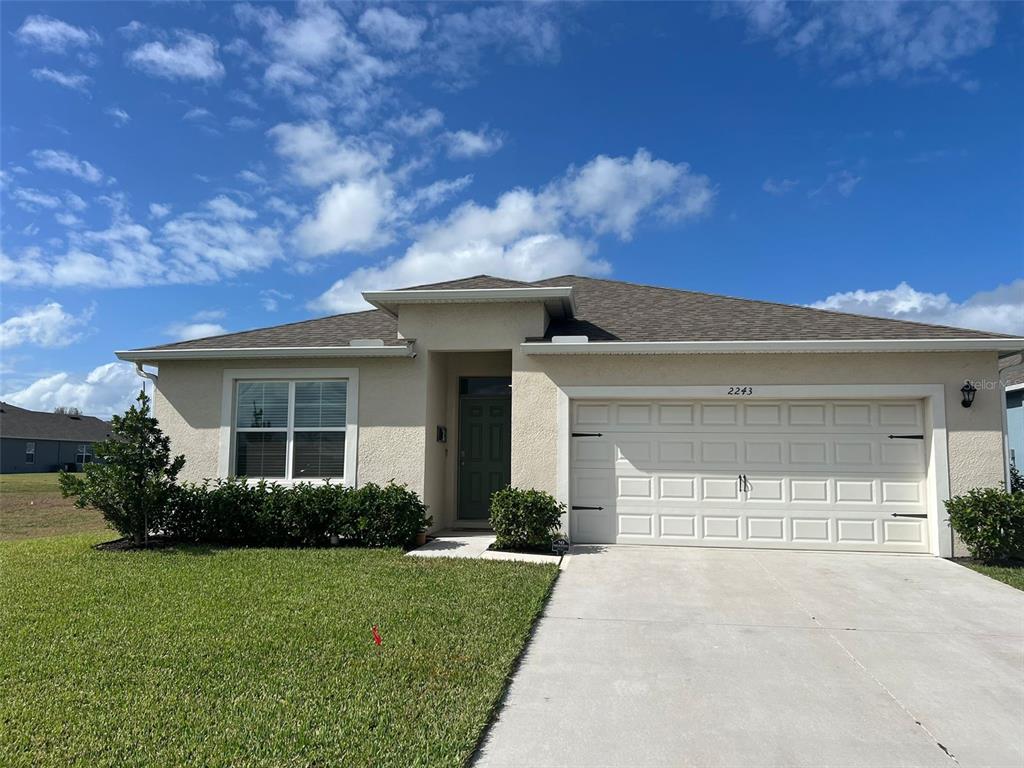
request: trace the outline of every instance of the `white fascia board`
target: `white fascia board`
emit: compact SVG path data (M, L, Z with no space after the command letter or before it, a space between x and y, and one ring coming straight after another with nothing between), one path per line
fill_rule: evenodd
M725 353L880 352L1013 351L1024 348L1024 339L956 339L838 340L692 341L638 342L605 342L571 343L525 342L520 345L521 352L530 355L600 354L700 354Z
M119 359L134 362L156 362L162 360L189 359L276 358L336 358L367 357L410 358L415 357L416 353L411 346L397 346L374 347L356 346L312 347L244 348L170 349L144 349L120 351L114 352Z
M446 303L527 302L539 301L545 303L550 313L556 317L573 317L576 310L572 286L550 287L472 289L439 289L376 291L364 291L362 296L371 305L397 317L396 307L403 304Z

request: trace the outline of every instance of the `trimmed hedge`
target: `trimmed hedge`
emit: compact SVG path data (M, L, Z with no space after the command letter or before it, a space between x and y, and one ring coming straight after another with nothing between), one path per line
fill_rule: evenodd
M534 489L523 489L508 487L494 493L491 499L490 522L496 536L495 546L499 549L530 550L549 550L561 524L561 519L566 507L548 493Z
M973 489L963 495L952 498L945 502L951 527L959 536L974 558L984 563L997 563L1024 559L1024 491L1010 492L997 488Z
M242 478L179 486L156 527L170 538L183 542L263 546L324 546L335 536L348 545L371 547L405 547L412 543L419 532L430 525L426 507L416 494L403 485L390 484L384 487L368 484L355 488L329 483L318 484L304 483L288 486L263 481L251 485Z

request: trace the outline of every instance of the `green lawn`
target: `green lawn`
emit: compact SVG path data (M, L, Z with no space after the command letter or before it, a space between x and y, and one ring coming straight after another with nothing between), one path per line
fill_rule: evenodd
M62 498L57 483L58 473L0 474L0 542L73 533L97 532L106 530L107 526L100 513L94 510L81 510L74 507L73 500Z
M409 558L396 551L342 549L298 550L185 548L144 552L101 552L90 547L110 535L70 536L0 544L0 765L7 766L389 766L460 766L473 750L558 572L555 567L517 563ZM372 644L371 625L379 624L383 646Z
M969 568L992 578L1003 582L1020 590L1024 590L1024 565L1002 566L994 566L986 565L970 562L961 563Z

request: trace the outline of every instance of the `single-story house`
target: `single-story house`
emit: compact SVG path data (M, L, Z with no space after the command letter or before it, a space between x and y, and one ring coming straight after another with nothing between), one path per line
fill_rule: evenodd
M995 486L1007 477L1002 396L985 384L998 379L998 358L1024 349L1024 338L571 275L528 283L486 276L362 295L376 309L118 353L121 359L157 366L154 409L175 450L187 456L183 478L247 476L290 482L328 477L348 483L403 482L423 496L438 528L487 527L489 495L509 483L549 491L569 507L564 526L574 542L846 550L951 554L953 543L942 500L975 486Z
M6 403L0 403L0 474L39 472L54 472L61 469L81 469L84 464L93 461L92 444L106 439L110 435L111 423L98 418L71 413L54 413L29 410Z
M1024 370L1014 369L1003 374L1002 379L1005 388L1006 398L1007 438L1010 464L1024 473Z

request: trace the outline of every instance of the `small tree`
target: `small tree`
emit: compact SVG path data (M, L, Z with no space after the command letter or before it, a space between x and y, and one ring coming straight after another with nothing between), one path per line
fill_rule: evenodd
M168 506L177 477L185 462L184 456L171 457L169 438L162 433L155 418L150 414L150 400L143 389L136 398L137 406L133 404L123 416L113 416L111 438L93 445L94 454L100 462L85 464L84 476L62 472L59 481L63 497L76 497L75 504L78 508L92 507L101 511L105 519L124 536L132 538L136 544L141 544L154 523Z

